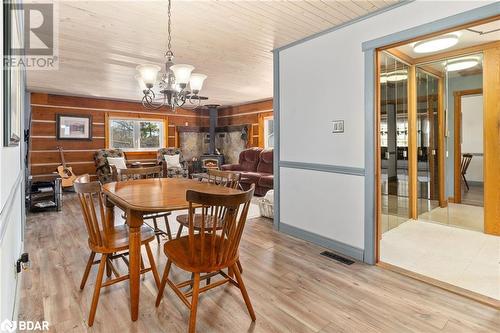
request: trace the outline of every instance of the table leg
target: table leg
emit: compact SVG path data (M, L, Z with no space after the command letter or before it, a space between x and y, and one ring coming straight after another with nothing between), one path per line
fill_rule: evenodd
M127 218L129 229L129 271L130 281L129 285L130 291L130 295L131 317L132 321L136 321L138 318L139 305L140 283L141 248L141 234L140 229L143 222L141 213L136 211L127 211Z
M107 200L105 201L106 209L106 217L105 215L106 221L106 226L110 231L114 226L114 209L115 205L109 200Z

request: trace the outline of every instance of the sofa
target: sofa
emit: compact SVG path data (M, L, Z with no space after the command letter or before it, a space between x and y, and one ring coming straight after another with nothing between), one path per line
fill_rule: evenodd
M264 149L255 147L248 149L242 151L239 156L239 160L238 164L230 164L222 165L221 169L228 171L236 171L241 173L240 185L246 190L250 188L251 184L255 184L255 195L259 196L263 196L271 189L273 189L273 149Z

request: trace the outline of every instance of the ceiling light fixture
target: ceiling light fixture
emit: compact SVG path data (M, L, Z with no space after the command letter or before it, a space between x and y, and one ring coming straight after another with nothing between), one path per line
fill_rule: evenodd
M164 106L169 106L174 113L176 108L183 106L187 100L192 104L201 105L201 100L209 99L199 95L207 75L196 73L192 73L195 67L187 64L174 64L173 60L174 55L171 49L171 0L168 0L168 43L167 47L165 68L165 72L161 72L161 67L154 64L144 64L136 67L139 74L135 76L144 95L142 99L142 105L148 109L158 109ZM153 90L159 91L159 97ZM190 90L186 89L189 83Z
M418 42L413 45L414 52L419 53L429 53L443 50L452 47L458 43L458 36L453 34L442 36L435 38Z
M480 60L476 57L469 57L467 58L462 58L449 61L446 64L446 71L450 72L462 70L474 67L478 65Z

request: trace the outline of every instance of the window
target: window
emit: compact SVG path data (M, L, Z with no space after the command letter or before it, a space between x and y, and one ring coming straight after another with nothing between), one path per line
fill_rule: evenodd
M274 124L273 117L267 117L265 118L264 119L264 148L270 148L274 147Z
M110 119L109 130L110 144L110 148L118 148L126 150L155 150L163 146L163 121L126 119Z

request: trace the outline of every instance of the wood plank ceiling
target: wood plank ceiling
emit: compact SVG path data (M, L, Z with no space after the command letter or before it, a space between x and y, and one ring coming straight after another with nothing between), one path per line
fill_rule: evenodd
M396 0L352 1L186 1L174 0L172 4L173 24L173 37L172 44L176 63L189 63L196 67L195 72L200 72L208 75L203 92L214 103L229 105L264 99L272 96L272 55L271 50L393 4ZM35 91L110 98L139 101L142 95L134 78L136 65L147 62L163 65L163 55L166 49L167 1L58 1L59 43L59 69L48 71L28 71L28 90Z

